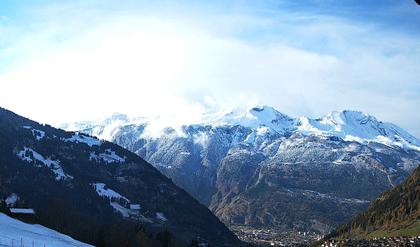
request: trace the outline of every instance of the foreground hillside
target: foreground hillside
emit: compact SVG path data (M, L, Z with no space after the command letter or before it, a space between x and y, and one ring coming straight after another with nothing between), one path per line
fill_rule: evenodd
M27 207L35 209L37 222L81 241L99 246L135 246L140 244L147 246L159 246L166 242L172 246L184 246L190 243L193 239L216 246L233 246L241 244L237 238L207 209L138 156L114 144L81 134L59 130L46 125L42 125L0 108L0 191L1 207L5 212L8 207Z
M376 200L372 203L368 210L358 215L352 220L332 233L328 238L337 238L342 239L346 238L357 239L368 239L378 237L411 236L420 236L420 166L403 183L391 190L384 193Z
M12 218L0 212L0 246L19 246L17 245L40 247L45 245L49 247L88 247L92 246L81 242L75 240L70 237L40 225L36 225L28 224Z
M224 222L241 235L241 229L247 232L258 230L266 231L274 235L287 231L296 233L304 231L316 232L315 236L329 233L337 226L346 222L359 212L366 209L371 201L383 192L400 183L420 164L420 141L394 124L383 122L369 115L354 111L333 112L319 119L313 119L305 117L292 118L268 106L264 106L245 110L236 110L216 116L210 116L200 122L186 124L182 126L172 126L167 122L161 123L159 118L130 118L124 115L116 115L101 122L88 122L67 126L114 142L138 154L208 207ZM169 126L156 133L156 128L165 124Z

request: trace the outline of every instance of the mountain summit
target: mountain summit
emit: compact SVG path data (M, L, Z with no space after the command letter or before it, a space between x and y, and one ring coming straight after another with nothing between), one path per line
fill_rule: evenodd
M244 111L239 109L234 110L213 120L211 120L206 123L202 123L202 125L208 124L214 126L235 126L237 125L249 128L256 129L266 128L277 133L284 133L293 130L295 127L295 120L269 106L258 106Z

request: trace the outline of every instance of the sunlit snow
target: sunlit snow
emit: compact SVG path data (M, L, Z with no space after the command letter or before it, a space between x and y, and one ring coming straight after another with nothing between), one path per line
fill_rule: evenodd
M84 143L91 147L94 146L99 146L101 143L101 141L95 138L87 136L80 134L76 134L69 138L62 138L63 141L67 142Z
M104 197L106 197L110 199L122 199L128 202L130 202L129 199L128 199L115 191L109 188L103 183L93 183L92 185L99 196Z
M40 225L35 224L35 225L25 223L12 218L4 214L0 213L0 246L22 246L45 247L43 246L52 247L85 247L92 246L78 241L68 236L53 230Z
M45 136L45 132L37 129L35 129L31 126L23 126L23 128L31 130L33 135L38 141L44 138Z
M45 166L51 169L51 170L56 176L56 180L67 179L72 179L73 177L65 173L61 166L60 165L60 161L58 160L52 160L48 157L46 158L37 152L30 148L24 147L24 149L18 152L17 155L19 158L30 163L34 162L33 158L34 159L38 161Z
M120 157L120 156L115 153L117 152L110 150L112 149L106 149L105 152L101 153L97 155L95 152L91 152L89 158L90 160L94 160L97 161L101 160L107 163L120 163L125 162L126 158L127 157Z

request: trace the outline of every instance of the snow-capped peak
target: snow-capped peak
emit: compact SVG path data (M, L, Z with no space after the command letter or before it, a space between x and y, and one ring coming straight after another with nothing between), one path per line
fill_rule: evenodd
M225 125L234 126L238 125L254 129L258 129L262 127L266 127L279 133L283 133L293 127L294 120L286 115L281 113L272 107L268 106L257 106L250 109L245 110L237 108L230 112L221 116L214 120L209 122L212 126L221 126Z
M302 116L299 121L298 131L304 134L315 134L322 135L337 136L349 141L366 142L372 141L389 145L396 145L401 147L405 147L419 149L420 145L420 141L406 131L391 123L385 123L376 119L375 117L358 111L353 111L346 110L342 111L334 111L319 119L310 119Z
M361 124L363 125L368 123L369 122L378 122L375 117L367 114L365 114L359 111L345 110L341 111L334 111L328 114L324 117L321 119L325 122L328 122L335 125L336 126L345 125L357 125Z
M269 106L264 105L250 108L236 108L232 110L203 114L202 119L192 122L188 122L176 123L167 118L161 117L140 117L132 118L122 114L115 114L108 118L98 122L84 122L83 124L77 123L69 126L78 126L80 130L87 129L91 129L89 133L103 139L112 141L114 136L118 133L123 126L138 126L132 129L134 135L138 136L138 138L158 138L165 134L165 128L172 128L176 132L171 132L180 137L185 136L183 130L183 126L211 126L215 128L222 126L240 126L252 129L252 134L247 138L247 142L253 142L256 136L264 136L267 134L273 134L298 133L306 135L336 136L348 141L356 141L362 143L374 142L411 149L420 150L420 141L406 131L391 123L386 123L378 120L373 116L357 111L346 110L340 111L334 111L321 118L310 118L306 117L292 118L278 111L274 108ZM141 125L143 128L136 128Z

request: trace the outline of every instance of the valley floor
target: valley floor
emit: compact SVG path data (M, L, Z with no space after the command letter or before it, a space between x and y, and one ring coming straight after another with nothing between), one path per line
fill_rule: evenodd
M418 237L387 237L369 240L354 240L350 239L340 240L334 240L326 241L321 244L322 247L349 246L384 246L397 247L401 246L408 247L415 247L420 246L420 236L416 236Z
M318 241L324 237L324 236L314 232L285 231L284 230L269 228L255 228L243 226L231 226L230 229L237 235L239 239L245 242L250 243L257 246L287 246L304 245L308 245L314 242Z

